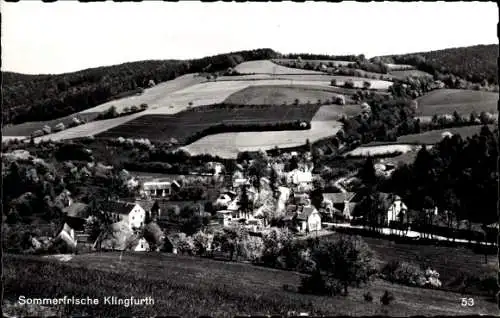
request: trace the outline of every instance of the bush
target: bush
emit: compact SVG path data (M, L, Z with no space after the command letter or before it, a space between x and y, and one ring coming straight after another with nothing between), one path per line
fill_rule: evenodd
M380 299L382 304L385 305L389 305L394 299L394 297L392 293L386 290L383 295L382 295Z
M373 297L371 293L369 292L368 292L364 294L364 300L368 302L372 302L373 301Z
M351 88L351 89L355 87L354 82L351 80L346 80L344 83L344 87L347 88Z

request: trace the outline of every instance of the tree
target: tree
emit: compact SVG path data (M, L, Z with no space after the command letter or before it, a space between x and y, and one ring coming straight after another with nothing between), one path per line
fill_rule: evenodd
M376 273L376 269L373 257L373 253L365 242L359 236L351 237L341 235L333 240L323 242L318 246L313 249L312 257L316 265L316 269L322 274L326 282L333 286L339 284L343 289L345 295L347 295L349 286L358 286L362 283L368 283L371 277Z
M364 184L369 188L373 187L376 183L377 179L374 166L374 162L373 158L369 156L365 161L363 165L358 174L358 175Z
M278 174L276 170L277 169L271 168L269 179L270 183L270 187L274 198L277 198L279 194L278 191Z
M241 189L241 194L239 202L240 204L240 208L241 210L248 219L248 214L250 210L250 202L248 194L248 190L246 185L243 185Z
M371 85L371 82L369 81L363 81L363 89L367 90L370 89Z

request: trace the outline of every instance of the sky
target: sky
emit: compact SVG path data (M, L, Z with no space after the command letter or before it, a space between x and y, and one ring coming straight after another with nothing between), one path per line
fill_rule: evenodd
M54 3L44 3L40 1L21 1L17 3L7 3L2 0L0 4L2 15L2 71L12 71L30 74L53 74L76 71L87 68L151 59L188 59L247 49L271 48L281 53L311 53L335 55L354 54L363 54L367 57L425 51L464 46L499 43L497 36L498 10L496 3L476 2L423 2L403 3L399 2L365 3L350 2L334 3L317 2L245 3L158 2L124 3L81 3L74 1L58 1Z

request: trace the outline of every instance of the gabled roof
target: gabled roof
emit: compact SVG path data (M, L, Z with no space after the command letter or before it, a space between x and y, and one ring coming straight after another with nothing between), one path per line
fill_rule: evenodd
M140 205L145 211L151 211L152 208L155 202L152 200L138 200L136 203Z
M338 203L344 203L345 201L349 201L348 202L352 200L356 194L352 192L348 192L344 193L323 193L323 198L328 200L332 201L333 204Z
M102 204L102 207L104 211L114 213L128 215L136 204L136 203L127 202L119 201L107 201Z
M64 208L63 211L68 217L78 218L82 218L86 219L89 215L88 209L88 205L83 203L77 202L76 202L67 207Z
M312 214L317 210L313 207L311 206L309 207L304 207L301 212L297 217L297 219L302 220L307 220L311 214Z

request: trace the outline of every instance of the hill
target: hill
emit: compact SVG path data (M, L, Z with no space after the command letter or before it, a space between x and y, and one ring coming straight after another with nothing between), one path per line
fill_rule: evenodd
M238 314L285 315L290 311L306 312L312 315L381 315L385 311L392 316L429 315L490 314L496 312L496 305L475 296L475 307L459 307L461 295L437 290L428 290L396 285L378 280L368 287L351 290L348 297L328 297L299 294L293 291L283 291L283 285L298 287L302 275L295 272L275 270L242 264L168 254L123 253L101 253L74 256L71 260L63 263L55 259L25 256L12 256L4 257L5 272L4 299L15 299L29 290L31 297L48 297L62 295L82 296L91 295L98 298L114 295L120 297L138 297L152 296L155 300L152 306L130 306L127 313L136 316L153 316L159 313L189 317L208 315L215 317L233 317ZM68 314L76 315L80 314L111 317L122 314L124 307L101 304L92 306L74 306L67 308ZM381 306L378 299L385 289L393 292L396 298L390 306ZM373 303L363 301L363 293L369 291L376 297Z
M175 60L167 60L159 61L155 60L134 62L111 66L93 68L75 72L55 75L28 75L9 72L3 72L3 91L2 120L3 124L48 120L63 117L104 103L121 95L148 86L150 79L157 83L173 79L181 75L189 73L224 71L229 67L233 67L245 61L268 59L277 57L277 53L270 49L258 49L256 50L234 52L196 59L183 61Z
M480 45L439 50L406 54L402 55L391 55L379 57L384 61L390 63L413 65L419 70L433 74L441 73L444 74L452 74L466 80L476 83L480 83L485 79L491 84L498 84L497 62L499 50L498 44L492 44L490 45Z

